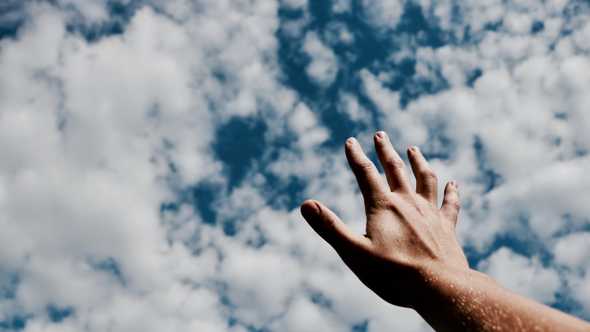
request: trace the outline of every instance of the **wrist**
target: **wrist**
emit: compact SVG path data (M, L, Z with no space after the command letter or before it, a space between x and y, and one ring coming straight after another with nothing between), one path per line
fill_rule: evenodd
M423 316L425 312L440 309L441 306L445 306L453 304L457 299L463 297L466 293L475 291L474 287L478 285L487 285L495 288L497 285L493 279L485 274L467 267L461 268L445 265L439 265L433 264L419 270L421 289L412 306L417 312Z

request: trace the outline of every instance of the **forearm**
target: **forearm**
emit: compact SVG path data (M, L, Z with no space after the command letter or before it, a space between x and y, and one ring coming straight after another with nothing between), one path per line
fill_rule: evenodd
M425 275L428 291L426 296L416 306L416 310L436 331L564 331L590 331L590 325L579 319L511 292L502 287L489 277L474 270L462 271L452 271L448 269L444 271L431 272Z

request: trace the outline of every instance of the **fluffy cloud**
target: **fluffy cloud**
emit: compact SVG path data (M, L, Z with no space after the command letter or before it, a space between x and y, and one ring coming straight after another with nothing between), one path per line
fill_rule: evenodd
M391 1L375 1L363 0L362 5L368 22L373 25L380 28L386 28L391 29L396 27L403 13L404 1L397 0Z
M553 1L544 3L488 1L455 5L449 1L420 1L424 20L417 32L396 31L404 15L404 2L362 2L362 14L355 13L351 1L334 1L323 10L308 7L306 1L119 1L120 13L105 1L62 1L0 4L0 27L10 38L0 39L0 200L0 328L33 331L178 331L246 331L253 328L287 331L315 330L426 331L430 329L414 312L389 306L364 287L302 220L296 207L299 199L311 196L327 203L359 234L364 226L362 202L340 148L340 139L355 134L368 149L373 129L387 129L400 152L409 144L423 147L443 181L453 178L461 183L464 205L459 233L477 265L511 289L558 306L557 292L580 306L575 315L590 316L587 245L589 183L587 178L590 122L585 110L590 94L587 5ZM428 33L445 36L438 45L423 43ZM218 142L229 142L233 150L219 149ZM234 129L233 123L244 123L245 133ZM383 37L387 30L403 37Z
M590 260L590 257L586 254L590 248L590 232L579 232L565 236L559 239L554 248L555 260L559 263L574 269L587 266Z
M590 309L590 285L590 259L587 254L590 246L590 232L578 232L559 238L555 243L553 251L555 255L555 259L557 263L566 268L568 272L565 276L567 281L570 285L570 295L576 299L582 305L582 312L588 312Z
M307 0L283 0L281 3L286 7L290 9L299 9L304 8L307 4Z
M534 257L530 259L521 255L516 254L509 249L502 247L495 252L484 261L479 264L478 268L487 273L494 278L504 286L514 291L541 302L552 303L555 301L555 295L560 286L560 282L559 277L556 271L542 265L538 258Z
M259 55L273 48L274 38L265 39L263 32L274 33L273 19L256 26L258 30L229 35L226 29L232 24L195 17L181 24L144 6L131 17L124 34L108 36L92 43L66 30L67 17L58 7L32 4L28 9L31 21L21 28L17 40L3 40L0 64L4 73L2 80L2 142L0 148L4 161L2 168L2 254L3 269L17 276L13 298L3 299L2 320L10 321L15 316L29 317L26 327L34 330L52 326L46 311L49 304L71 309L67 324L77 331L83 325L92 330L104 330L108 325L117 330L183 330L191 327L214 326L219 330L226 330L228 319L221 315L219 294L196 281L208 260L191 255L187 248L167 240L167 226L160 221L160 204L171 199L176 188L216 176L221 168L209 151L216 121L223 121L234 114L246 115L256 111L256 94L265 89L273 89L271 63L264 62ZM211 11L232 9L235 17L250 14L217 2L206 9ZM273 7L247 8L259 14L258 22L265 22L265 14L274 14ZM227 102L227 110L212 115L208 103L216 103ZM237 59L232 50L220 48L220 39L242 49ZM231 83L224 84L218 75L232 74ZM250 85L252 89L232 89L231 84ZM258 85L243 83L257 76ZM244 20L237 20L236 25L249 24ZM199 222L194 217L186 222Z
M331 49L325 46L316 33L311 32L306 35L303 45L303 48L306 54L312 59L306 69L307 75L320 85L325 87L330 85L336 77L338 70L338 65L336 57Z

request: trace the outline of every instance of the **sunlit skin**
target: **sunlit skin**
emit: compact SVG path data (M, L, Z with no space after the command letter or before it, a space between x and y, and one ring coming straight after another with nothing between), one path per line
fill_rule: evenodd
M410 147L407 152L412 171L416 179L416 188L412 187L407 168L384 132L376 132L374 139L375 149L385 173L385 180L354 138L348 139L345 144L346 157L356 178L365 203L366 223L366 234L361 235L353 233L328 207L314 200L306 200L301 207L302 215L316 232L333 247L345 263L364 284L389 303L414 309L437 331L590 331L590 324L549 307L508 291L486 275L471 269L456 236L455 229L458 219L460 207L458 186L453 180L445 185L442 206L437 206L437 176L417 147Z

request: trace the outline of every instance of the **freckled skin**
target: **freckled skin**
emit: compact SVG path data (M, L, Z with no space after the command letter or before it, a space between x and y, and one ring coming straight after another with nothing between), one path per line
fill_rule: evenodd
M455 233L460 206L457 184L453 180L445 185L442 207L437 207L437 177L417 147L409 148L407 152L416 182L416 188L411 188L406 167L384 132L377 132L374 138L376 151L385 172L387 183L383 179L372 162L368 159L355 139L351 138L345 144L346 157L356 178L364 200L366 215L366 234L362 236L352 233L336 215L319 201L307 200L301 206L301 213L313 229L334 248L343 261L364 284L389 303L414 309L437 331L590 331L590 324L579 319L511 292L501 286L488 276L470 268Z

